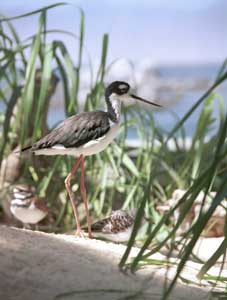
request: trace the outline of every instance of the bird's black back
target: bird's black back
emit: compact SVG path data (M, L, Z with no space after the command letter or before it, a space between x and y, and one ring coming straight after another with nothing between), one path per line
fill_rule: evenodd
M62 122L59 126L54 129L47 135L42 138L38 141L31 147L32 151L46 148L50 148L56 145L62 145L66 148L79 147L83 145L92 140L98 139L104 135L109 131L110 127L109 119L107 113L102 111L96 111L94 112L84 112L73 116L68 118Z

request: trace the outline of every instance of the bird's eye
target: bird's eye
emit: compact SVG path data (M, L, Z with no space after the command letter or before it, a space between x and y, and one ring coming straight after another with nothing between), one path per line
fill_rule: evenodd
M119 87L120 90L123 91L127 91L128 87L124 84L120 84Z
M118 87L119 92L120 94L124 94L128 92L128 86L124 84L120 84Z
M126 89L120 89L118 88L117 94L120 95L122 95L128 92L127 91Z

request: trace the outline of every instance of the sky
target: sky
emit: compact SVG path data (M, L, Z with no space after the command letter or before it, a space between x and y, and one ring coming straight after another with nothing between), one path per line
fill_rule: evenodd
M48 13L48 29L54 29L68 30L78 35L79 19L79 14L76 6L80 7L84 10L85 16L85 44L88 52L93 61L100 59L102 37L104 33L109 33L109 44L108 61L110 62L118 58L123 57L134 61L148 60L154 64L168 64L172 65L185 64L196 64L221 63L227 55L227 20L226 16L227 8L227 0L221 0L144 0L73 0L73 5L63 6L54 9ZM0 3L0 13L10 17L31 11L59 1L41 0L37 1L25 0L2 0ZM25 38L35 33L38 21L37 16L33 16L25 19L14 21L15 26L22 37ZM52 38L62 39L67 45L72 55L76 57L77 49L77 45L76 41L69 37L62 35L53 35Z

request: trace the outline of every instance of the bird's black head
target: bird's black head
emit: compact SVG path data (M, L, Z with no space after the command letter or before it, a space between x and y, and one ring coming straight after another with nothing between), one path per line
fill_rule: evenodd
M105 91L105 96L109 98L112 94L115 94L121 96L128 93L130 88L130 85L128 83L121 81L115 81L108 85Z
M107 87L105 91L105 95L106 99L116 98L116 95L118 100L123 101L133 99L146 103L147 103L154 106L160 107L162 106L156 103L152 102L151 102L133 94L129 93L130 87L131 86L127 83L122 81L114 81L108 86Z

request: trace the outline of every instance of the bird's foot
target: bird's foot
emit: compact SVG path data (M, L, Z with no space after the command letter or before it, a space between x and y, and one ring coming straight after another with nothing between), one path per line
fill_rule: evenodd
M87 238L92 239L93 238L91 233L85 234L85 232L81 229L77 229L75 235L77 236L75 237L85 238L89 237Z
M94 238L93 237L91 233L88 233L88 238L90 239Z
M75 237L85 238L85 235L83 230L79 229L77 229L75 235L77 236Z
M23 229L26 230L32 230L32 228L30 224L26 223L23 224Z

